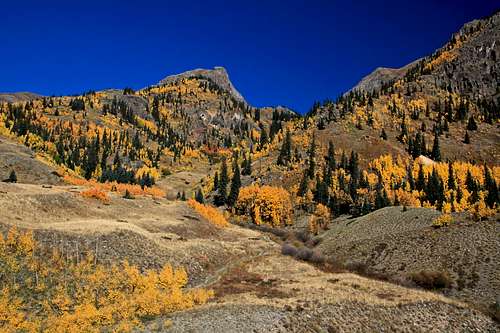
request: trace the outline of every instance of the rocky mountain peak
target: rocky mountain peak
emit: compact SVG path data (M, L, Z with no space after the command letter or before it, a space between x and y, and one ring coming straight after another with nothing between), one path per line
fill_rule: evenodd
M246 102L242 95L238 92L230 80L227 72L224 67L217 66L212 69L204 69L200 68L184 72L180 74L172 75L168 76L159 82L160 85L165 85L173 83L177 83L183 79L193 77L200 77L208 79L212 81L222 88L230 93L237 101Z

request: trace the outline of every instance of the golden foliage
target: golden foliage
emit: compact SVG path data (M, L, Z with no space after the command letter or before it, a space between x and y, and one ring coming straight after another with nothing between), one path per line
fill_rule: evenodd
M434 219L432 223L433 227L439 228L445 226L449 226L453 221L452 216L448 214L444 214Z
M318 204L315 209L314 213L310 218L308 227L310 232L316 234L322 229L324 230L327 229L328 225L330 221L330 213L328 209L325 205L321 204Z
M21 233L12 227L5 239L0 235L0 259L2 291L0 295L0 332L100 332L104 331L129 332L141 325L141 320L189 308L204 303L213 296L213 292L202 289L186 290L187 274L183 268L175 269L166 264L159 272L151 270L141 273L138 268L125 262L107 267L96 263L95 259L91 254L80 260L62 254L56 251L48 254L39 249L30 232Z
M109 202L109 198L106 193L106 192L97 187L93 187L83 191L80 193L82 197L89 198L94 198L101 201L106 203Z
M137 170L135 174L135 176L138 180L139 179L145 175L148 174L156 181L160 179L160 174L157 168L151 168L147 166L143 166Z
M67 175L63 177L65 181L70 184L80 186L86 186L109 192L112 191L120 193L122 196L128 190L131 195L138 196L151 196L156 198L165 197L165 192L159 188L154 186L141 188L141 185L132 184L128 184L113 182L100 183L94 180L87 180Z
M216 208L209 205L201 204L196 201L192 199L188 199L188 205L192 208L211 223L217 226L222 227L227 227L229 224L223 214Z
M294 223L291 219L292 205L290 194L285 189L277 187L252 185L241 189L235 206L237 214L251 216L254 223L259 224L266 223L275 226L288 225Z

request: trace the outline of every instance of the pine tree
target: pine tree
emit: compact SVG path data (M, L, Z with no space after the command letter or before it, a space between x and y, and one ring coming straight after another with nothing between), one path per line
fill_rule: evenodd
M199 188L196 193L195 198L195 200L201 204L204 204L204 197L203 192L201 188Z
M219 180L218 172L216 171L214 175L213 190L216 191L218 190Z
M340 163L340 167L345 170L348 170L348 159L345 153L345 151L342 151L341 159Z
M357 153L353 151L352 150L349 162L349 171L351 175L351 178L353 178L357 184L358 180L359 181L360 174L359 165L359 158Z
M437 133L435 133L432 151L431 156L434 161L441 161L441 155L439 141L439 137Z
M259 148L262 149L268 142L268 136L266 131L264 127L262 127L261 130L260 143Z
M495 205L500 205L499 189L495 179L492 175L491 170L486 166L483 168L485 169L484 184L485 189L488 193L485 199L486 204L491 208L494 208Z
M283 142L277 162L278 165L284 166L288 165L291 161L291 135L288 129L285 136L285 140Z
M420 191L424 190L426 186L426 181L425 176L422 165L420 164L417 178L416 187L417 190Z
M303 196L307 193L308 187L308 174L306 170L305 170L302 177L297 194L299 195L297 196L305 197Z
M380 137L384 140L387 140L388 138L386 132L384 128L383 127L381 133Z
M317 175L316 183L315 200L316 202L324 204L327 204L328 196L328 182L329 184L328 176L328 172L326 167L323 171L323 179L320 179L319 175Z
M390 201L389 201L387 193L385 189L386 188L379 188L376 193L375 204L375 209L380 209L390 205Z
M227 202L228 206L233 207L236 202L238 198L239 193L241 186L241 182L239 165L238 164L235 159L235 161L233 165L233 174L229 195L227 199Z
M223 205L226 203L227 197L227 188L229 180L227 165L226 159L223 159L218 183L218 191L215 200L215 204L219 206Z
M132 195L128 189L127 188L123 197L124 199L128 199L130 200L134 199L134 196Z
M465 137L463 142L466 144L470 144L470 139L468 131L466 131Z
M242 170L242 174L247 175L251 175L252 171L252 157L250 153L248 155L248 159L246 159L246 163L244 169Z
M313 135L310 146L308 152L308 163L307 161L308 166L307 171L309 179L314 179L316 163L315 159L316 149L316 141L315 134L313 134Z
M335 170L336 169L336 165L335 152L334 146L332 141L329 141L328 148L328 152L326 158L327 163L328 167L330 170L330 172Z
M467 130L472 131L474 131L478 129L477 123L476 122L474 118L474 117L471 116L468 121L467 128Z
M456 181L454 175L453 165L451 161L448 164L448 180L447 182L449 191L450 190L456 190Z
M407 171L407 180L410 187L411 192L412 191L414 190L416 186L415 181L413 175L413 171L411 165L409 165Z
M401 132L399 136L398 135L398 139L400 142L404 142L404 141L407 137L408 136L408 132L405 119L404 117L401 124Z
M467 171L465 183L466 187L469 192L473 192L477 190L477 183L475 179L474 179L470 170L469 168Z
M10 173L8 178L7 181L11 183L17 183L17 176L15 170L12 170Z

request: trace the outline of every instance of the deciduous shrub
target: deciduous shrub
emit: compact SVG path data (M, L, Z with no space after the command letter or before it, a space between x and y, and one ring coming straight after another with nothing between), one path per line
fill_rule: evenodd
M103 202L107 203L109 202L109 198L106 193L106 192L98 188L94 187L91 188L86 190L85 190L80 193L81 195L82 196L86 198L94 198Z
M422 271L410 274L410 277L413 282L419 286L426 289L436 289L449 288L453 283L452 279L448 273L439 271L422 270Z
M286 255L290 256L295 257L297 253L297 248L290 244L286 243L282 245L281 253L284 255Z
M91 253L82 260L54 250L51 255L39 249L30 232L21 233L12 227L5 239L0 233L0 284L2 288L0 295L0 332L129 332L142 325L142 320L189 308L204 303L213 296L213 292L202 289L185 290L188 278L186 272L183 268L176 269L167 264L159 271L149 270L143 273L136 267L124 262L118 265L104 266L96 263Z
M229 224L223 214L216 208L206 204L201 204L196 201L192 199L188 199L188 205L192 207L196 211L210 222L215 225L221 227L227 227Z
M445 226L449 226L453 221L451 215L447 214L444 214L438 217L433 220L432 225L433 227L438 228Z
M155 198L165 197L165 192L157 187L145 187L143 188L139 185L133 184L129 184L113 182L109 182L101 183L94 180L87 180L79 178L66 175L64 178L65 181L70 184L80 186L86 186L96 188L108 192L112 191L120 193L122 196L128 190L131 195L136 196L151 196Z
M252 185L241 189L235 207L237 215L247 215L251 216L254 223L259 224L266 223L275 226L289 225L293 223L291 219L292 205L290 195L285 189L277 187Z

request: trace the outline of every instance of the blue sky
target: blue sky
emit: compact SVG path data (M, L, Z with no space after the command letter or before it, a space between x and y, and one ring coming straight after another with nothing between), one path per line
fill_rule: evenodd
M430 53L443 44L467 21L490 14L500 7L496 1L314 1L147 1L6 1L1 5L0 30L0 92L31 91L47 95L75 94L91 89L120 88L129 86L137 89L155 83L167 75L201 67L225 66L236 87L253 106L285 105L301 112L307 111L314 101L334 98L357 83L360 78L379 66L398 67Z

